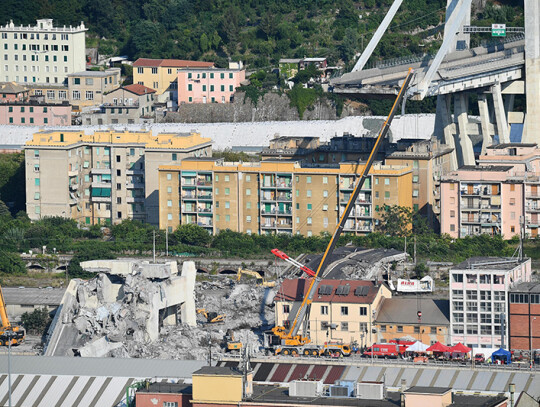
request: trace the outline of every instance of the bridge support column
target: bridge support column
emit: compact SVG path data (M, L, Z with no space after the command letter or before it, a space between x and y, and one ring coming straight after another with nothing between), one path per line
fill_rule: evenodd
M486 153L486 148L493 143L492 135L489 130L490 118L488 105L487 94L478 94L478 106L480 115L481 123L482 139L483 137L482 145L482 149L481 153L482 155Z
M540 27L539 23L540 19L540 2L537 0L524 0L525 30L525 53L526 99L527 107L522 142L536 143L540 145Z
M509 132L508 123L506 118L506 114L504 106L500 84L492 85L491 91L492 91L494 106L495 119L497 127L497 133L499 137L499 143L509 143Z
M457 155L453 129L454 127L450 110L451 95L439 95L437 98L437 109L435 127L436 136L441 140L449 147L453 149L452 153L450 155L450 170L453 171L458 168L457 159Z
M459 147L457 156L459 165L475 165L475 160L472 142L468 133L468 106L467 93L461 92L455 95L454 103L455 105L455 116L457 124L456 129L459 142Z

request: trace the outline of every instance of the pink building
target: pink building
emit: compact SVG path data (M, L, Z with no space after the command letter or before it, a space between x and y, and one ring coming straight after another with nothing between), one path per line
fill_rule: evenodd
M464 166L441 179L441 233L446 233L453 237L461 237L484 234L494 235L499 234L508 239L520 232L520 216L524 221L526 234L531 237L537 237L540 220L540 149L534 144L510 143L487 148L487 154L479 158L480 166Z
M237 87L245 80L245 71L239 63L236 68L223 69L217 68L187 68L178 71L178 104L187 103L230 103Z
M477 257L466 260L450 270L450 336L451 344L463 343L470 347L480 347L489 348L504 345L508 349L508 321L503 320L508 313L508 297L509 289L516 284L531 281L531 259ZM504 333L504 343L501 338Z
M40 104L25 102L27 103L6 103L0 104L0 124L35 126L71 126L71 105L67 104Z
M6 82L4 83L0 83L0 103L8 103L10 102L27 100L29 95L29 90L22 86L14 82Z

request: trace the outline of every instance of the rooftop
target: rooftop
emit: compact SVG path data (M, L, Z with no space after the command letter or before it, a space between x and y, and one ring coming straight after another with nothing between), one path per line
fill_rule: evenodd
M119 132L110 130L106 131L95 131L94 134L85 134L81 132L73 131L59 131L52 130L35 133L33 139L24 144L30 149L30 146L61 147L63 148L77 144L91 144L95 143L110 144L125 144L129 145L140 144L144 145L146 149L188 149L212 143L211 138L204 138L198 133L161 133L154 137L151 132L128 132L130 131Z
M121 89L124 89L137 95L141 95L154 93L157 92L153 89L140 84L130 84L132 85L127 85L122 87Z
M192 61L188 60L168 59L156 59L140 58L132 64L135 67L169 67L182 68L205 67L214 67L214 62Z
M28 288L6 287L2 288L6 304L7 305L39 305L44 306L51 305L59 305L66 289L60 288Z
M540 293L540 283L536 282L523 282L525 283L520 283L514 286L510 291L514 292L525 293Z
M178 394L192 394L192 384L178 383L153 382L146 387L137 390L137 392L146 393L155 393Z
M214 366L203 366L192 374L197 375L219 375L224 376L222 375L235 376L240 376L243 374L236 369L230 367Z
M511 143L506 143L488 146L487 148L490 149L502 149L510 147L535 147L538 145L535 143L521 143L513 142Z
M514 167L512 166L480 166L464 165L457 170L460 171L475 171L482 172L486 171L491 172L506 172L512 169Z
M320 282L312 302L331 303L350 303L371 304L374 300L380 287L372 281L358 280L330 280L324 279ZM283 281L275 297L274 301L301 301L307 293L311 280L300 278L302 279L287 279Z
M14 82L3 82L5 83L0 83L0 94L17 94L27 92L28 90L24 87Z
M437 300L419 297L418 298L407 298L399 297L397 298L389 298L385 299L376 318L376 323L399 323L413 325L421 324L424 325L449 325L449 300ZM422 313L421 322L419 322L417 313L420 309Z
M481 256L470 258L460 263L453 268L453 270L468 269L496 270L512 270L520 264L531 260L529 258L525 258L521 260L517 258L491 257Z
M432 394L444 394L452 390L452 388L440 387L415 386L413 386L406 390L405 393L411 393Z
M120 68L112 68L104 71L82 71L73 73L66 75L69 77L96 77L100 78L112 75L119 74L120 74Z

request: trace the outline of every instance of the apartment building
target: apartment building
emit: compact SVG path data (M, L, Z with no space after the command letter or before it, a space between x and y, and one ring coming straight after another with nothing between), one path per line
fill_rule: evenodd
M187 103L230 103L236 90L245 79L245 70L240 65L236 68L223 69L217 68L187 68L179 70L177 82L178 86L178 104Z
M387 343L392 340L409 337L426 344L432 344L439 342L445 344L450 343L449 332L450 323L449 318L449 300L437 300L420 296L416 298L402 298L404 297L385 298L377 313L374 323L377 332L376 341L380 343Z
M111 68L104 71L88 71L76 72L68 75L68 93L71 103L77 110L87 106L101 105L104 101L104 95L120 87L120 80L121 68Z
M347 344L356 341L360 346L368 346L377 341L375 326L375 317L383 300L392 297L390 289L384 284L378 282L355 280L325 280L321 281L311 307L308 327L309 335L313 343L321 345L330 340L340 340ZM306 279L295 279L291 280L284 280L274 300L275 304L275 325L289 327L294 319L293 305L295 301L301 301L307 291L310 281Z
M519 234L521 218L524 222L525 233L530 237L537 237L540 223L540 149L534 144L509 143L488 147L485 155L479 157L479 166L465 166L443 177L441 183L441 233L446 233L453 237L462 237L486 233L492 235L499 234L507 238Z
M234 163L210 158L184 159L180 165L159 167L160 227L173 230L180 224L197 224L215 234L224 228L240 232L264 234L277 233L317 235L323 232L332 233L348 201L364 164L350 163L322 167L306 166L294 161L264 161L256 163ZM345 226L344 232L356 234L371 233L381 217L385 205L412 206L411 193L411 169L407 167L374 164Z
M427 217L428 222L437 230L439 229L440 199L440 180L442 175L450 171L450 160L452 149L434 140L402 140L396 144L384 139L375 158L389 165L407 166L411 168L413 184L412 193L413 211L418 211ZM278 136L271 140L268 148L262 150L262 160L283 159L291 159L300 160L307 163L328 164L351 161L366 160L371 152L376 139L371 137L356 137L345 132L344 136L332 137L328 143L321 143L317 137L298 137Z
M530 282L531 276L531 259L480 257L475 257L461 263L449 271L450 279L450 341L453 346L460 342L465 344L469 347L508 347L508 321L505 317L509 315L508 299L511 288L519 283Z
M25 86L29 91L30 97L43 103L54 104L58 104L69 103L70 100L69 95L69 89L67 84L55 84L51 83L47 84L42 84L38 83L34 84L26 84Z
M82 124L87 125L118 124L131 124L149 122L154 121L154 98L156 91L142 85L133 84L118 88L108 93L103 96L103 103L98 110L93 110L82 112Z
M540 350L540 283L530 282L518 284L511 288L509 296L509 333L510 349L523 351Z
M86 64L85 49L85 34L87 30L83 22L77 27L53 27L53 19L40 19L35 26L15 26L12 21L4 26L0 26L0 49L2 53L0 68L0 80L8 82L31 83L52 83L59 84L64 83L68 74L85 70Z
M163 133L153 136L151 132L135 132L97 131L90 135L79 131L43 131L35 134L25 145L26 179L26 201L27 213L32 220L47 216L59 216L72 218L83 224L105 224L118 223L125 219L135 219L158 224L158 166L179 163L186 157L211 155L211 140L196 133Z
M68 104L54 104L38 103L33 101L27 100L28 101L0 103L0 124L18 125L27 126L71 126L71 113L72 107Z
M157 59L139 58L133 65L133 83L146 86L147 87L156 90L156 95L161 103L170 100L176 100L178 74L182 69L191 68L210 68L214 67L214 63L210 62L195 61L171 59Z

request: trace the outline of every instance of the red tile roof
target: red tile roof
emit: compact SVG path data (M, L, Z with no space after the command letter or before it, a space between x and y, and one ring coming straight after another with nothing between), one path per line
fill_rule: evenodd
M380 287L375 285L373 281L357 280L327 280L323 279L319 285L313 298L313 302L323 302L371 304L374 300ZM311 280L305 279L290 279L283 281L275 297L274 301L301 301L307 291ZM350 288L347 294L336 294L336 290L338 286L346 286L348 284ZM366 295L356 295L355 293L358 287L366 287ZM324 286L330 286L331 290L330 294L322 294L320 290Z
M138 95L149 94L157 92L155 90L140 84L131 84L123 87L126 90Z
M214 67L214 62L192 61L187 60L167 59L154 59L140 58L132 64L135 67L157 67L161 66L163 67L186 68L209 68Z

